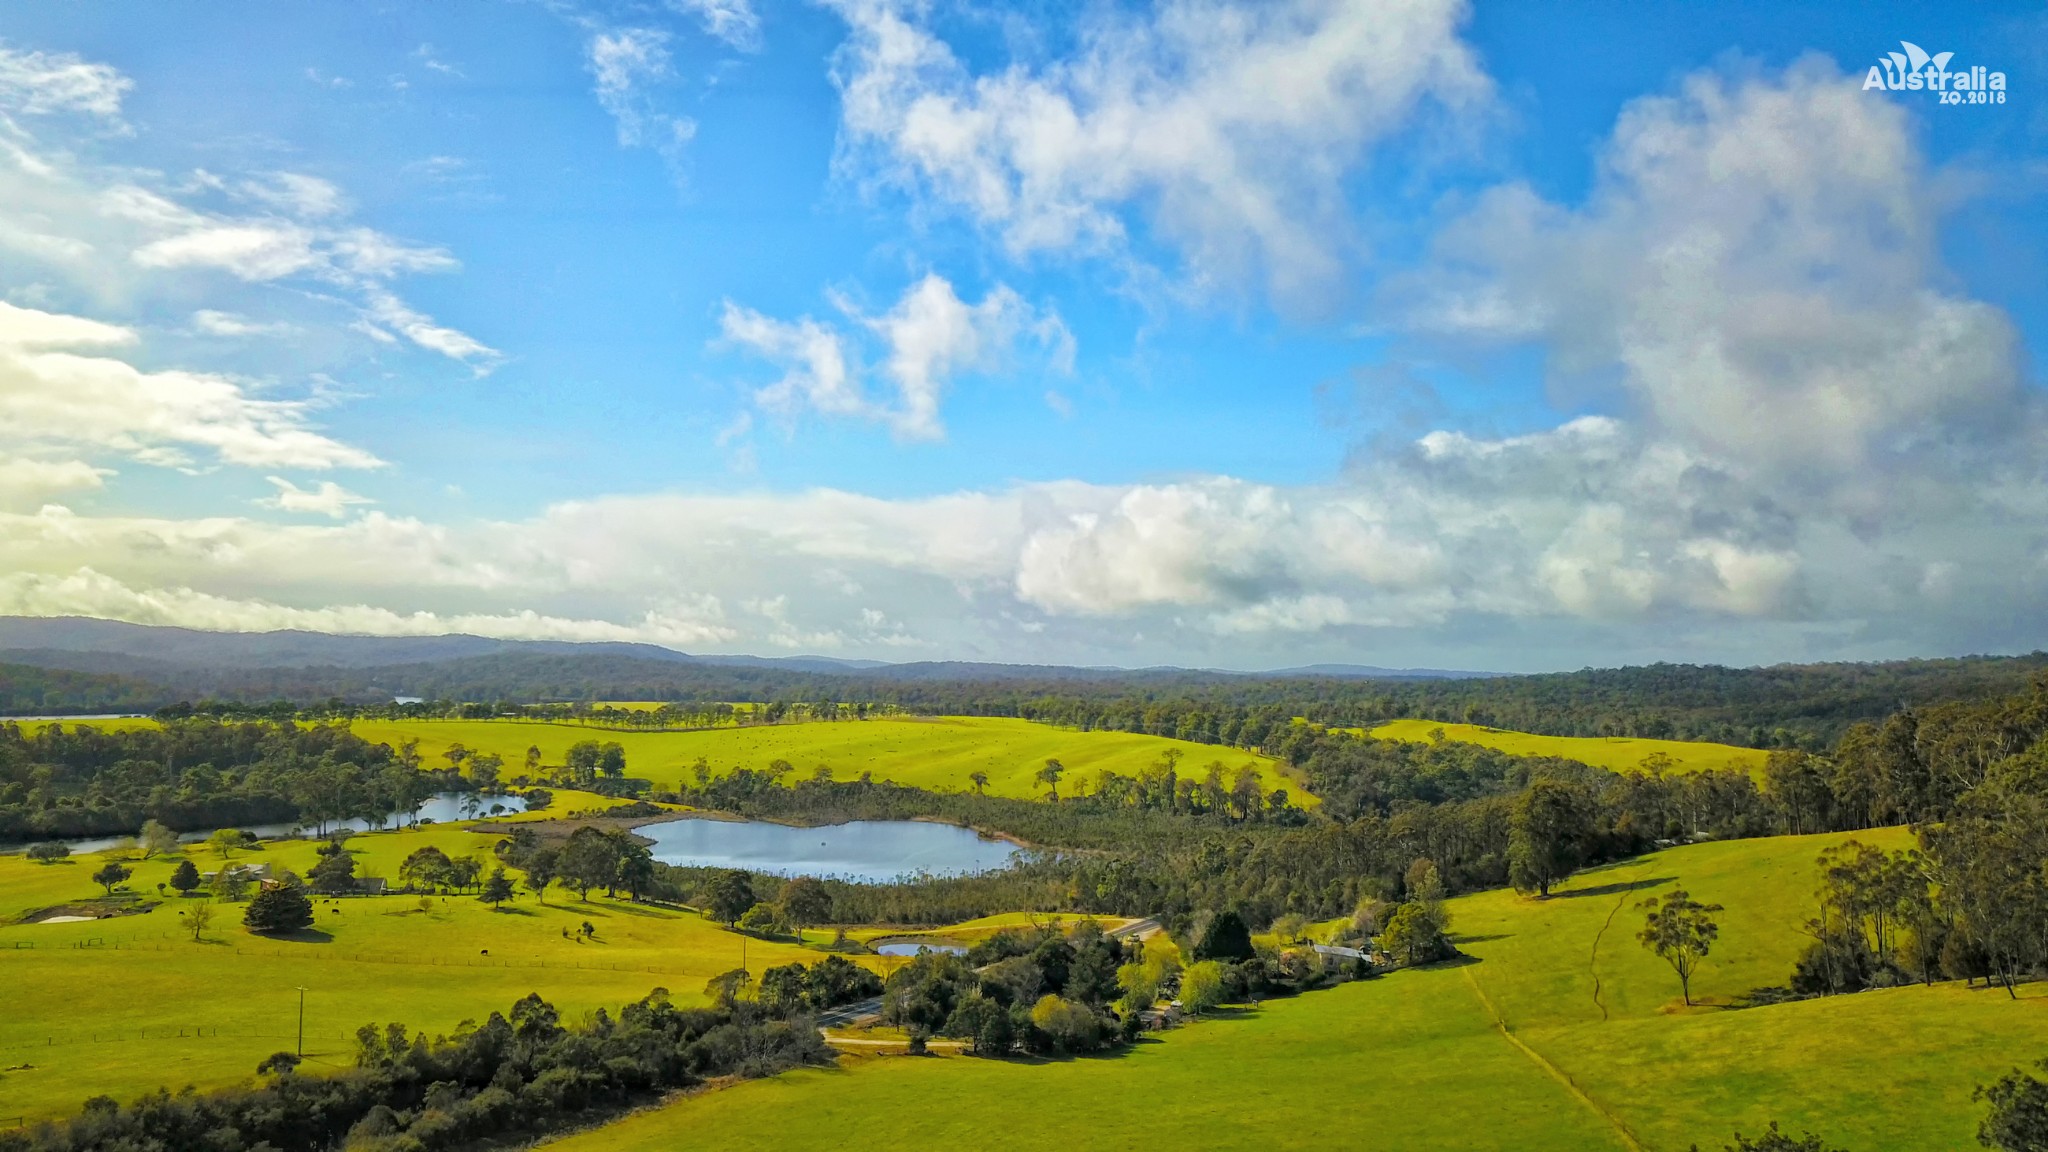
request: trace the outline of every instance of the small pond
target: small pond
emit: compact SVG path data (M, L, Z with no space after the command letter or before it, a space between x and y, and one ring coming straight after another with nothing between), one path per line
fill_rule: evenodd
M393 813L384 818L383 827L392 828L418 821L441 823L456 822L507 812L524 812L527 806L524 797L513 795L488 795L472 792L445 792L432 795L421 804L415 813ZM243 829L262 839L275 839L314 834L310 826L292 823L248 825ZM61 841L76 855L107 850L132 837L125 836ZM325 825L329 833L344 829L360 832L373 830L370 821L358 818ZM215 829L181 832L179 841L189 843L203 841L212 835ZM27 845L8 845L0 850L19 851Z
M985 838L971 830L948 824L917 821L862 821L808 828L764 822L689 818L639 826L635 832L652 841L654 858L673 865L733 868L785 876L804 875L866 883L882 883L919 874L954 876L993 872L1014 864L1021 850L1009 842Z
M966 946L952 942L920 940L892 940L873 944L873 952L886 956L915 956L922 951L955 955L965 955L968 950Z

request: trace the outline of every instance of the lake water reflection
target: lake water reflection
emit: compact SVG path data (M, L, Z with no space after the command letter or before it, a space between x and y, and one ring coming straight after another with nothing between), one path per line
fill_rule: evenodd
M524 812L528 807L523 796L459 792L445 792L429 796L414 812L389 814L381 827L394 828L420 822L449 823L505 813ZM244 830L262 839L275 839L314 834L310 825L294 824L245 825ZM60 840L74 855L103 851L125 842L129 837ZM326 824L328 834L342 830L361 832L374 830L371 822L360 818ZM177 838L186 844L203 841L213 834L213 828L183 832ZM10 845L3 850L17 851L27 845Z
M1019 852L1015 845L948 824L914 821L861 821L807 828L760 822L692 818L640 826L636 833L653 841L654 857L668 864L735 868L778 875L806 875L877 884L915 874L968 875L1000 870L1014 863Z

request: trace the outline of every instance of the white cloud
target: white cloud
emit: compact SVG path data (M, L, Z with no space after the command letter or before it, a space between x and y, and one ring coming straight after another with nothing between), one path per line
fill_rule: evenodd
M323 179L299 173L275 172L264 178L245 181L236 190L238 197L301 218L323 218L343 214L348 208L346 197L336 185Z
M0 43L0 102L33 116L72 111L118 121L124 96L133 87L132 81L109 65L85 61L76 54L13 50Z
M1935 244L1937 197L1899 105L1869 96L1825 60L1806 60L1777 78L1700 73L1673 96L1639 100L1626 109L1601 160L1599 185L1577 211L1544 202L1522 185L1497 188L1445 234L1434 274L1395 289L1426 301L1415 321L1454 334L1545 340L1563 373L1618 373L1622 402L1645 426L1777 491L1817 485L1853 501L1894 487L1885 477L1922 474L1961 442L1980 445L2031 424L2015 328L2001 310L1945 289Z
M0 455L0 509L34 509L50 498L64 493L99 489L113 472L78 460L48 460Z
M834 68L843 101L845 161L856 172L909 186L996 231L1014 254L1072 250L1126 255L1137 216L1180 255L1189 279L1203 289L1262 283L1284 301L1306 305L1338 284L1354 244L1344 183L1377 146L1407 129L1427 107L1466 108L1485 101L1490 86L1457 31L1467 12L1461 0L1276 0L1264 3L1164 0L1144 16L1104 13L1078 30L1079 47L1069 58L976 72L927 26L924 6L886 0L835 0L852 33Z
M674 81L675 75L668 46L669 34L659 29L639 28L595 33L587 44L588 65L595 78L598 102L615 120L618 141L622 147L651 147L674 167L680 160L681 150L696 133L696 123L691 118L665 112L657 106L654 91Z
M330 525L82 516L52 506L30 515L0 515L0 547L19 572L13 611L89 611L198 626L329 626L365 630L470 626L473 617L538 634L576 620L579 636L663 640L702 626L718 647L887 653L906 648L1011 659L1207 662L1356 656L1360 645L1397 644L1419 663L1461 635L1486 667L1618 658L1783 659L1787 645L1882 653L1927 642L2002 648L2039 641L2012 633L2013 619L2048 618L2048 543L2036 525L2048 499L2037 489L1961 501L1942 522L1803 519L1757 496L1720 467L1609 419L1586 418L1546 432L1492 439L1438 432L1336 484L1285 488L1217 476L1146 485L1037 484L919 499L882 499L826 489L784 494L618 496L556 505L527 520L436 524L371 511ZM1538 657L1511 639L1535 628L1552 638ZM713 615L677 604L739 605L738 613Z
M236 313L210 309L201 309L193 313L193 325L197 330L210 335L233 337L278 335L291 331L290 325L258 322Z
M322 263L314 249L312 232L287 223L206 223L140 246L132 255L137 264L151 269L212 268L223 270L247 281L270 281L313 269Z
M276 495L255 501L259 505L284 511L314 513L337 519L345 517L350 507L374 503L371 499L352 492L331 481L322 481L312 490L302 489L288 479L270 475L266 480L277 488Z
M461 633L504 639L597 642L639 641L688 648L731 640L733 630L711 619L653 609L632 623L561 617L525 611L496 614L399 611L359 604L300 609L257 598L226 598L184 588L134 588L86 567L58 578L21 573L0 575L0 612L17 615L85 615L144 624L166 624L222 631L266 631L287 629L375 636L428 636Z
M839 491L619 496L557 504L523 519L437 523L351 507L346 488L278 483L273 506L324 518L83 516L51 501L103 481L87 449L153 462L237 463L276 472L377 463L315 429L308 405L269 399L234 377L140 369L138 329L56 311L0 305L0 556L0 612L83 613L189 626L634 639L697 646L1113 662L1301 664L1317 658L1508 667L1665 658L1748 660L2031 647L2048 612L2048 501L2039 406L2008 318L1958 289L1934 253L1940 206L1900 114L1810 63L1782 75L1696 77L1674 95L1631 104L1604 151L1596 189L1583 205L1557 205L1513 186L1484 196L1445 233L1432 266L1399 287L1407 321L1454 337L1544 341L1565 384L1612 380L1611 412L1511 436L1438 429L1384 451L1327 484L1287 486L1205 475L1140 484L1047 483L892 500ZM876 420L912 438L941 431L945 389L1035 344L1057 370L1068 342L1056 319L999 285L973 302L933 275L876 314L837 300L838 316L781 320L729 303L720 321L725 341L776 364L784 375L757 396L760 409ZM130 183L93 202L152 242L234 225L304 230L307 244L243 247L237 267L309 253L309 276L349 277L367 329L462 356L485 354L378 289L385 275L433 263L431 250L341 245L348 230L330 218L210 216ZM1132 197L1072 197L1058 184L1031 202L1121 216ZM1074 66L996 76L966 95L1075 76ZM138 250L97 231L78 261ZM1205 35L1243 38L1281 18L1267 14ZM755 419L743 411L721 442L740 443ZM894 16L914 57L924 35ZM1002 229L1031 219L1019 199Z
M756 393L756 400L768 409L788 413L807 406L827 415L859 415L867 411L867 400L858 383L842 337L836 329L807 317L794 322L780 321L726 301L720 320L721 339L788 368L782 379Z
M457 79L467 79L466 75L460 67L448 63L438 58L432 45L425 42L416 48L412 57L419 61L423 67L440 74Z
M187 448L207 449L227 464L298 468L373 467L380 463L372 454L324 436L312 427L306 402L253 398L241 384L225 376L174 370L145 372L105 351L137 344L136 334L126 328L0 302L0 442L20 445L57 444L115 452L146 463L181 465L192 463Z
M199 171L177 181L135 166L96 161L44 144L13 115L72 109L110 120L132 82L107 65L0 48L0 269L55 278L86 298L129 306L160 296L177 298L185 309L203 292L214 313L245 312L271 307L314 308L306 288L322 301L396 298L398 276L455 269L455 258L440 248L408 243L355 222L345 192L327 180L303 173L273 171L236 175ZM417 322L392 326L423 348L485 370L496 363L499 356L480 341L409 310ZM242 286L279 285L299 290L259 297Z
M700 21L705 32L742 51L758 50L760 42L760 22L750 0L669 0L670 6L680 12L696 16Z
M947 384L959 375L998 369L1027 335L1046 352L1049 368L1069 372L1074 354L1072 337L1055 311L1035 308L1007 286L998 284L976 305L962 301L950 281L930 272L907 289L888 313L866 317L849 300L837 299L841 311L878 344L882 359L877 371L894 388L894 404L880 404L868 395L855 334L807 316L794 321L777 320L727 301L721 319L721 342L748 350L787 369L781 380L756 392L755 399L765 409L789 417L809 409L823 415L883 420L902 439L942 439L941 401Z
M399 332L418 346L441 354L449 358L471 364L481 373L497 365L503 357L497 351L458 330L434 323L430 318L406 305L395 295L380 289L372 289L367 294L369 303L368 316L379 324Z

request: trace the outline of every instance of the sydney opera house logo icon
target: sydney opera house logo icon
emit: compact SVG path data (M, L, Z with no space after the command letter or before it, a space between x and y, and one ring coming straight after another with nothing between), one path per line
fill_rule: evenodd
M1940 104L2001 104L2006 101L2007 74L1978 65L1951 71L1949 65L1955 54L1949 51L1931 54L1914 43L1901 41L1902 51L1887 52L1868 71L1862 88L1892 91L1922 91L1938 94Z

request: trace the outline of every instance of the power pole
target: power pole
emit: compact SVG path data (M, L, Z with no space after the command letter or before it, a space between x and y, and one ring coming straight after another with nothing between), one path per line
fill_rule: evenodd
M304 1013L305 995L307 990L305 986L298 986L299 998L297 1048L297 1055L303 1058Z

